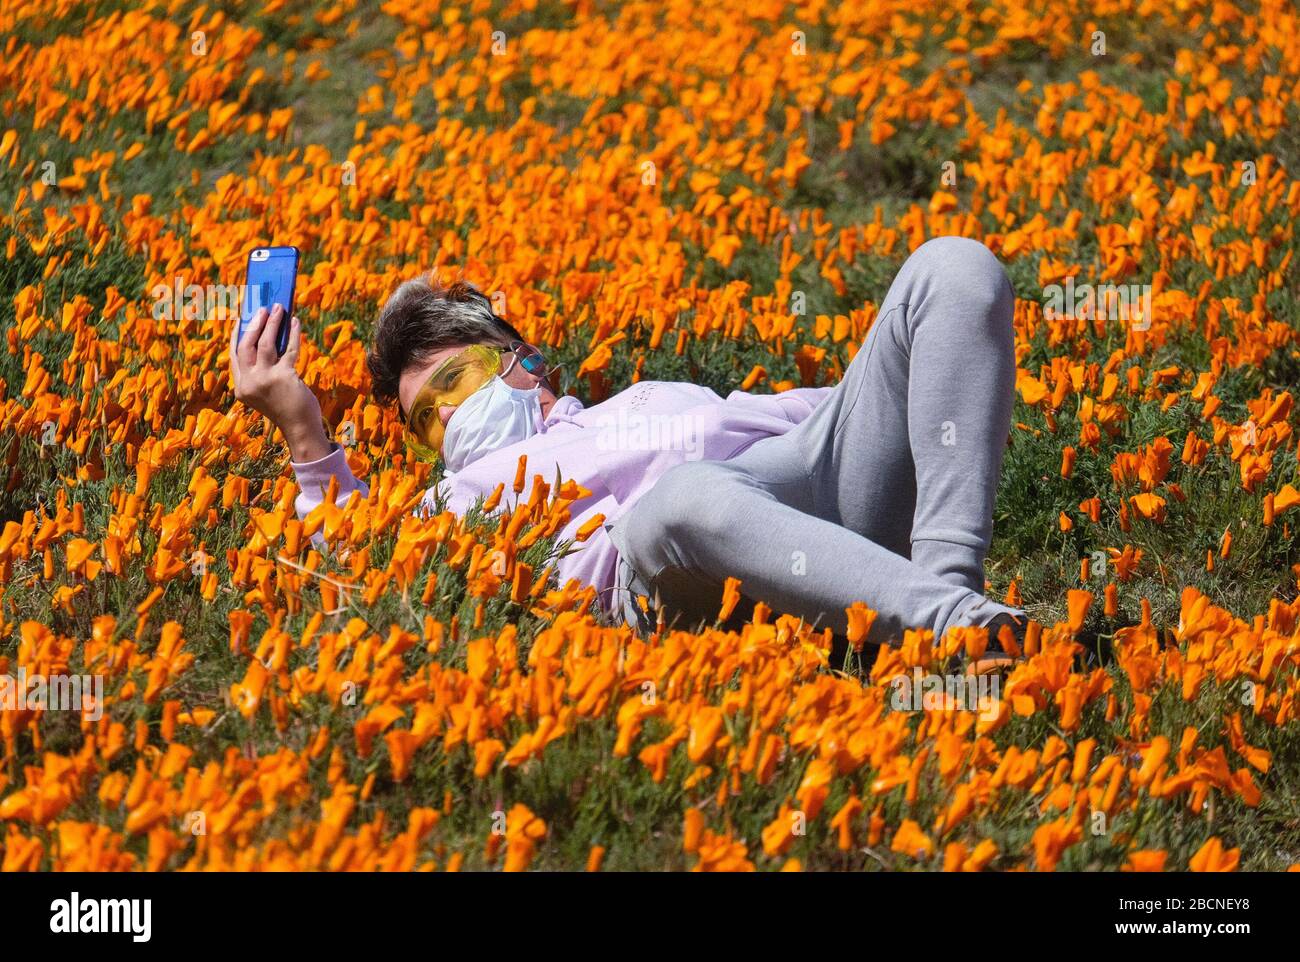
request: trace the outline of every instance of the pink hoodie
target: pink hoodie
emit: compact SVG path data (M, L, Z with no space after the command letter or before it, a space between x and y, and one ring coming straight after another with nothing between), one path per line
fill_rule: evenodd
M613 592L618 558L607 531L668 468L688 460L724 461L736 456L759 439L782 434L803 420L833 388L796 389L773 395L755 395L735 390L724 399L711 389L686 382L641 382L589 409L573 396L558 397L538 435L486 454L455 473L447 473L425 496L425 504L432 508L435 492L441 491L449 509L460 515L504 481L507 485L501 508L513 506L511 488L520 455L527 455L527 477L539 474L549 483L558 475L591 491L590 496L572 504L572 520L558 533L559 540L570 540L586 520L601 512L606 524L557 563L560 584L571 578L597 588L606 611L615 610ZM337 502L341 506L355 489L366 495L369 489L350 472L343 449L337 446L331 454L313 463L292 463L300 490L295 507L302 518L321 502L332 476L339 479Z

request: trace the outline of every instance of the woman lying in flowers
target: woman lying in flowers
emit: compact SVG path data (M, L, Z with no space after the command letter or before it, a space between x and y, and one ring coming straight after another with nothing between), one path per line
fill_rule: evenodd
M666 614L692 621L716 617L727 576L737 577L744 595L846 634L848 607L860 600L877 612L868 640L885 642L911 627L986 626L1018 630L1024 615L984 597L983 563L989 544L997 479L1009 429L1014 377L1011 286L995 257L981 243L961 238L938 238L919 247L900 270L863 345L837 386L762 396L736 391L724 399L706 387L681 382L641 382L593 407L553 392L544 356L494 313L487 297L463 282L444 288L423 279L403 283L381 312L368 362L377 398L397 402L414 456L443 459L447 474L425 497L461 513L514 475L521 455L530 474L573 480L590 494L576 502L562 541L599 513L607 520L584 545L561 561L559 575L596 586L608 609L634 624L646 622L636 596L657 597ZM351 474L343 450L325 434L316 397L295 373L301 324L293 317L289 349L281 359L274 346L282 312L259 314L243 344L231 344L236 396L274 421L287 439L299 486L298 512L306 515L336 478L340 504L364 485Z

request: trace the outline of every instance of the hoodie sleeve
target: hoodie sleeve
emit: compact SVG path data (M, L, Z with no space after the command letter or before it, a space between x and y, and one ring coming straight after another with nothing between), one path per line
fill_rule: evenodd
M335 503L340 506L345 504L353 491L359 491L363 498L368 496L368 486L354 476L347 462L345 450L335 441L331 453L317 461L302 463L291 462L300 491L295 501L295 508L299 518L304 518L323 501L332 479L337 478L337 492Z
M834 390L833 386L820 388L798 388L772 395L758 395L740 391L733 391L726 399L725 404L757 410L788 421L792 425L798 425Z
M641 496L671 467L690 460L725 461L735 457L757 441L785 433L808 417L834 388L795 389L774 395L760 395L734 390L724 401L714 395L712 400L677 410L667 407L653 411L641 420L667 417L670 425L680 431L680 437L671 437L669 444L602 442L599 435L591 442L595 449L589 456L594 459L604 485L620 504L629 504Z

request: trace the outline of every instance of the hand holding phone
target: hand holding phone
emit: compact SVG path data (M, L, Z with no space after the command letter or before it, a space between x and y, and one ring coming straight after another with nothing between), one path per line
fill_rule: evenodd
M296 248L261 248L250 253L248 278L239 321L231 330L230 359L235 398L269 418L283 434L294 462L312 462L327 456L333 449L322 422L319 401L296 372L301 338L301 321L292 315L294 281L298 257Z
M263 307L270 313L276 304L283 306L283 316L276 338L276 348L280 357L286 353L289 341L289 318L293 317L294 299L299 252L295 246L255 248L249 255L242 300L238 338L241 342L257 313Z

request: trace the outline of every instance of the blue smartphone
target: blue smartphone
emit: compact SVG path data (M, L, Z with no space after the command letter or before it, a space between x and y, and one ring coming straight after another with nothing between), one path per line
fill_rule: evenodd
M299 258L298 248L290 246L255 248L249 254L240 318L239 340L242 340L257 311L264 306L269 312L275 304L282 304L285 312L277 335L277 352L282 356L287 349L294 306L294 291Z

